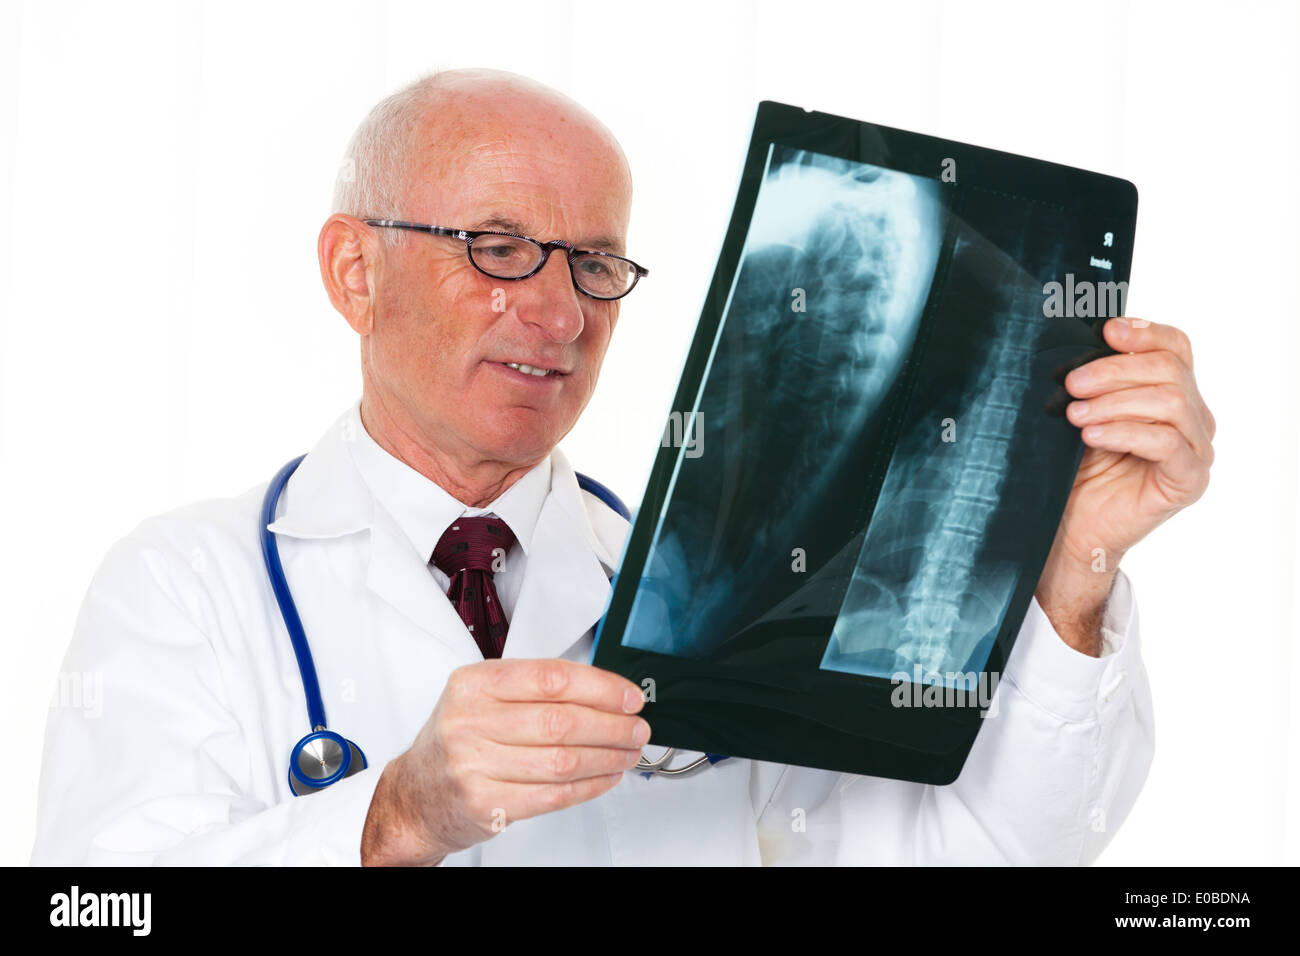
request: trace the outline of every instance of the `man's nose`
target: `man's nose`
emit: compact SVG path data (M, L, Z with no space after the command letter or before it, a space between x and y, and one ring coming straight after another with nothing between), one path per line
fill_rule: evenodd
M522 295L516 311L522 321L539 326L553 341L566 343L575 340L583 331L584 321L578 290L574 286L565 249L555 248L541 270L535 275L519 284Z

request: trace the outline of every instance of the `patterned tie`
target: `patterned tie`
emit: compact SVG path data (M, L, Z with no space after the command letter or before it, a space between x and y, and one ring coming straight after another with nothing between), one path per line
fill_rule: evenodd
M500 658L506 641L508 623L494 584L494 572L503 568L504 558L516 540L508 525L500 519L492 516L460 517L441 537L433 552L431 562L451 578L447 596L483 653L484 658Z

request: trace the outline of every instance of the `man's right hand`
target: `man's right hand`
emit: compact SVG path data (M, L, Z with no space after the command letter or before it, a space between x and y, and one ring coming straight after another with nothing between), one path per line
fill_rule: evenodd
M362 835L362 865L437 865L448 853L462 850L495 835L509 823L590 800L610 790L637 761L651 731L647 722L636 715L645 703L639 687L623 677L594 667L558 659L493 659L454 670L436 706L411 748L387 764L376 787Z

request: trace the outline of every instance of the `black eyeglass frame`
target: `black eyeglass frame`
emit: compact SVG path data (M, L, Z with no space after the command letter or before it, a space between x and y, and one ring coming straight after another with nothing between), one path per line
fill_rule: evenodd
M570 243L564 240L545 242L524 235L490 230L469 231L399 220L377 219L365 219L365 224L376 227L405 229L458 239L466 243L467 257L476 270L491 278L506 281L516 281L532 277L544 268L552 252L558 249L565 251L574 288L582 294L599 301L615 301L624 297L634 289L641 278L648 276L648 269L625 257L599 251L575 249ZM531 243L541 249L542 255L537 265L528 273L517 276L502 276L491 273L479 266L472 253L473 241L484 235L511 237ZM581 287L574 273L573 264L577 256L594 256L624 261L633 268L633 280L625 291L616 296L607 297L595 295Z

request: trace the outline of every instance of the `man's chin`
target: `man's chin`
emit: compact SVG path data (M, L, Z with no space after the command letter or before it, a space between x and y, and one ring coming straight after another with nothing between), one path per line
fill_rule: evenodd
M577 414L564 414L569 410L550 407L544 409L514 404L483 404L478 405L478 413L461 425L483 456L492 460L520 465L537 463L546 457L576 422Z
M552 437L556 434L549 430L543 434L531 429L495 429L491 435L480 435L478 443L480 452L488 459L522 467L534 465L546 457L558 442L558 437Z

